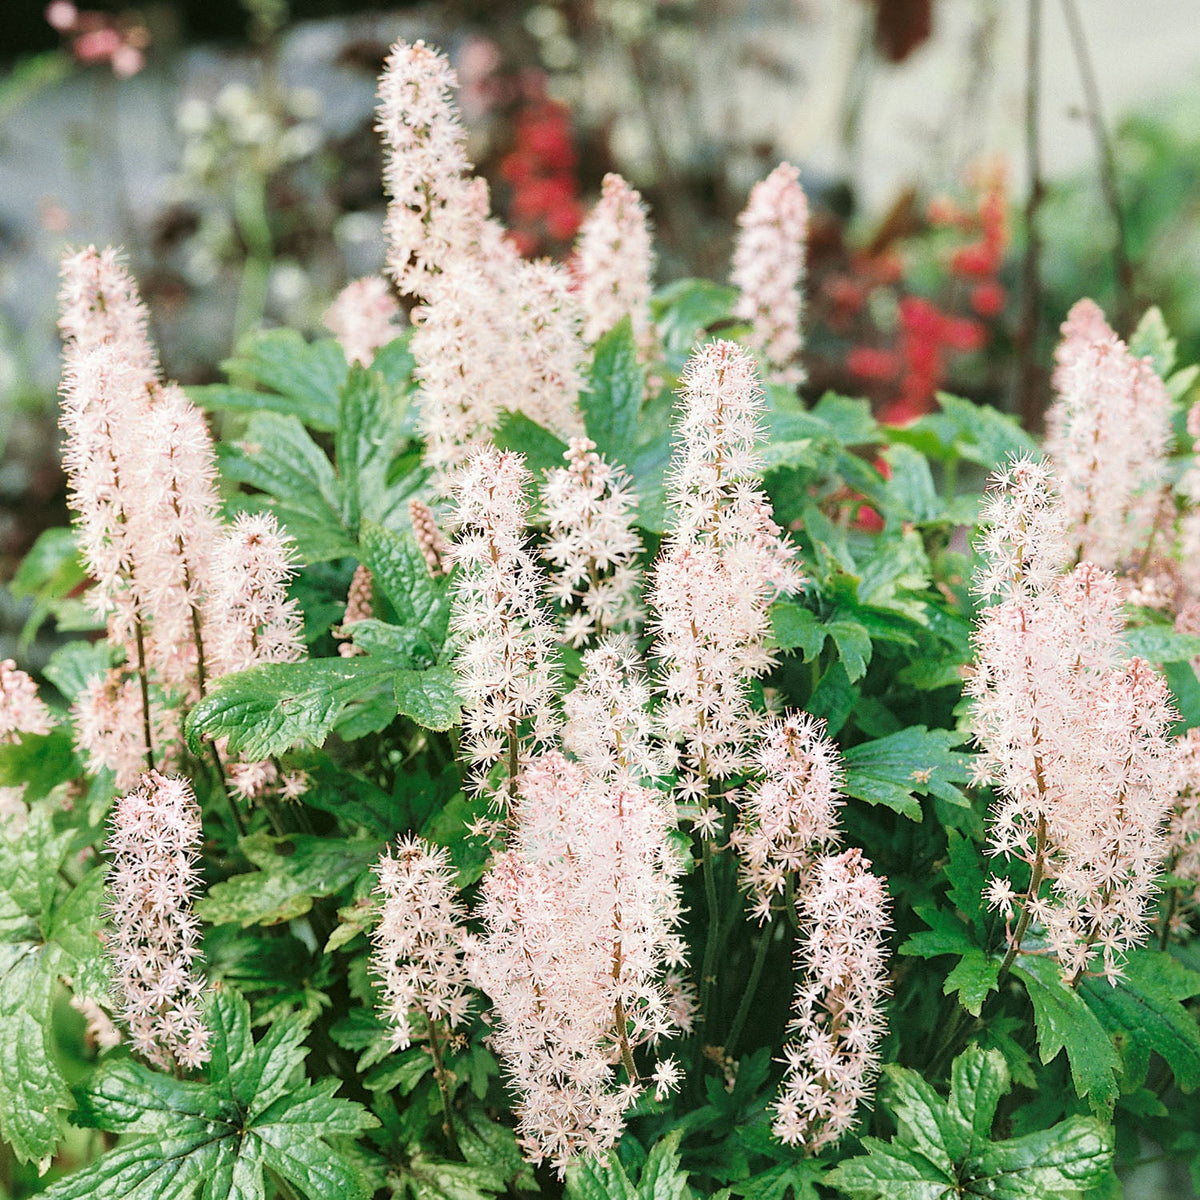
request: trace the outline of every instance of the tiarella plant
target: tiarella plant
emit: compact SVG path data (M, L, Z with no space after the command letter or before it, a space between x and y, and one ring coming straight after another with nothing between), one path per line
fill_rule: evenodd
M1085 300L1063 326L1045 456L1009 417L954 397L904 428L878 424L866 402L838 395L800 402L805 194L786 163L756 188L742 221L728 287L691 279L655 292L649 214L636 190L610 174L569 270L519 257L470 170L447 61L428 46L399 44L381 82L389 277L355 281L326 312L333 341L277 330L250 335L228 365L230 382L185 390L162 380L136 285L116 252L82 249L64 260L62 428L74 527L44 535L13 582L41 620L86 633L52 656L41 688L13 662L0 663L0 1133L12 1158L2 1188L49 1197L482 1200L508 1194L632 1200L1120 1196L1119 1168L1151 1144L1200 1171L1200 942L1200 630L1198 417L1186 408L1196 369L1176 370L1173 342L1153 309L1126 344Z

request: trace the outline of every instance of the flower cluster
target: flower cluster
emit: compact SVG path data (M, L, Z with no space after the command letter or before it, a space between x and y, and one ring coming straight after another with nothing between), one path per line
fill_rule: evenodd
M1167 930L1176 936L1187 935L1187 914L1200 906L1200 727L1193 727L1179 740L1176 759L1172 806L1169 814L1166 835L1165 872L1177 879L1186 881L1187 886L1181 889L1173 889L1167 912Z
M113 860L108 879L108 951L118 995L118 1014L129 1029L134 1048L151 1062L162 1067L198 1068L209 1059L209 1032L203 1023L201 1004L204 982L194 971L200 953L198 923L190 905L201 881L196 865L201 838L200 812L187 782L152 771L142 776L141 785L118 800L112 816L108 848Z
M457 640L457 688L464 701L464 743L472 765L485 772L506 755L511 777L524 749L551 743L558 723L553 703L557 679L554 659L555 631L542 602L543 576L526 541L527 501L523 492L530 478L521 455L487 446L473 452L455 480L456 522L460 531L450 554L458 567L450 628Z
M753 188L746 207L737 219L740 229L734 253L731 281L740 291L734 314L752 325L748 343L763 353L772 368L772 381L789 384L803 383L804 373L797 360L802 346L801 330L802 298L808 216L808 202L799 180L798 168L783 162Z
M509 844L483 882L479 911L486 933L471 946L468 960L472 979L493 1000L496 1029L491 1039L518 1094L519 1139L533 1162L549 1161L561 1171L574 1156L602 1154L620 1137L624 1115L642 1090L632 1050L675 1033L677 1006L664 972L683 963L685 949L676 929L680 916L677 878L683 867L666 838L674 818L661 794L629 782L609 783L552 751L531 762L520 775L517 825ZM618 1063L624 1069L625 1083L617 1082Z
M463 130L450 94L457 81L445 58L420 43L396 45L380 81L379 127L388 148L385 182L390 199L387 224L389 270L401 291L423 302L411 315L415 326L411 346L421 387L419 424L426 441L425 456L443 490L451 486L450 475L486 437L504 410L523 411L565 438L582 431L577 406L583 350L579 332L582 319L565 270L548 264L523 262L497 222L490 215L485 181L470 177Z
M445 575L448 569L449 547L430 508L424 501L415 497L409 500L409 513L415 540L431 576L435 578Z
M385 279L379 276L369 276L351 282L344 287L323 315L322 321L339 342L348 362L370 365L379 349L390 342L399 333L395 322L400 309Z
M1074 546L1082 557L1110 570L1127 563L1147 542L1158 513L1172 433L1172 400L1149 360L1135 358L1107 326L1095 306L1081 300L1063 327L1063 345L1058 349L1055 382L1059 395L1047 414L1046 449L1058 476Z
M27 673L17 668L13 659L0 660L0 745L14 743L22 733L43 735L49 733L52 725L50 710L38 696L36 684ZM18 832L23 828L26 812L23 796L25 786L0 786L0 828L10 833Z
M263 663L295 661L303 655L302 619L296 601L288 597L287 586L295 571L297 560L292 537L279 528L273 513L239 513L230 528L223 534L214 551L211 603L215 616L212 652L216 675L230 673Z
M619 175L610 172L603 179L601 197L581 228L574 265L580 299L585 316L583 333L584 341L592 344L628 315L639 347L653 343L649 304L651 296L654 259L647 211L640 194Z
M732 839L739 856L742 885L752 902L752 914L761 923L771 916L773 903L786 889L788 878L805 874L818 853L836 843L840 837L837 814L843 770L840 755L835 744L824 733L824 722L805 713L790 713L781 719L771 719L763 731L753 759L756 781L742 799L739 824Z
M372 935L374 950L370 965L383 993L382 1013L392 1026L392 1049L406 1049L415 1038L434 1036L430 1026L441 1021L452 1030L464 1022L469 1008L468 981L463 959L465 909L459 899L449 851L412 836L399 838L394 855L385 851L375 868L382 903L380 919Z
M1036 922L1068 978L1098 967L1115 982L1123 955L1145 938L1147 909L1164 852L1163 827L1172 792L1173 750L1166 734L1174 717L1165 680L1139 658L1119 662L1124 622L1115 578L1088 562L1065 573L1064 514L1045 465L1021 460L1000 473L984 514L987 530L981 547L987 562L976 583L979 590L998 598L983 612L973 637L977 663L968 684L981 781L994 783L999 794L989 827L988 851L997 856L1024 861L1032 872L1028 891L1018 897L1006 877L991 880L989 901L1010 919L1019 906L1020 922L1009 934L1010 954L1015 954L1030 923Z
M566 612L563 639L577 647L615 630L632 630L642 618L639 600L641 540L634 526L637 499L626 472L595 453L595 443L584 437L572 439L565 456L569 466L548 471L541 491L544 516L550 529L542 554L547 562L551 597Z
M351 626L374 616L373 590L373 576L365 564L360 563L356 568L349 587L345 609L341 624L335 631L340 639L338 648L340 656L351 657L364 652L350 640L345 640L352 637Z
M800 977L796 990L791 1040L784 1046L785 1076L774 1106L773 1134L788 1145L803 1145L811 1154L835 1143L854 1126L858 1104L871 1099L879 1061L878 1046L886 1027L881 1003L888 992L885 937L889 926L889 904L884 880L874 874L858 849L850 849L839 855L822 857L815 864L812 881L799 897L797 907L802 933L795 960Z
M710 779L725 779L741 768L754 719L748 700L749 680L764 673L773 661L765 645L769 604L778 594L796 589L802 581L792 562L793 551L774 522L769 502L755 483L758 461L755 451L764 399L749 354L733 343L720 341L704 346L694 354L684 371L683 409L669 479L672 526L655 569L649 599L654 615L655 654L661 661L660 685L665 698L660 710L661 730L669 742L683 741L679 794L683 799L705 804Z

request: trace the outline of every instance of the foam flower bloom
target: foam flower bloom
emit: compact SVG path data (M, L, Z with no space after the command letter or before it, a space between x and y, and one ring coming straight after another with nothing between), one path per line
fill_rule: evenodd
M542 603L543 575L526 540L527 501L523 492L530 478L522 456L486 445L473 453L455 479L457 538L450 552L459 569L455 576L451 626L457 647L455 663L458 690L464 701L464 744L472 764L483 773L507 755L510 769L532 748L550 744L559 723L553 705L557 676L554 628Z
M1172 440L1172 399L1148 359L1136 359L1104 323L1098 311L1076 306L1064 328L1064 341L1058 350L1055 380L1058 396L1047 413L1046 451L1058 477L1072 542L1080 557L1110 570L1126 564L1145 546L1158 515L1166 476L1166 460Z
M1122 661L1124 618L1115 577L1086 561L1065 574L1064 513L1045 465L1021 460L999 473L985 508L984 565L976 584L995 598L981 614L973 639L977 659L968 683L974 735L980 747L979 779L994 784L997 794L988 829L988 853L1025 862L1031 873L1030 889L1019 897L1003 886L988 885L991 903L1019 921L1009 932L1009 953L1015 955L1030 924L1037 925L1068 979L1096 970L1115 983L1123 956L1146 937L1148 908L1165 850L1162 834L1172 795L1173 749L1167 734L1174 717L1165 680L1140 658Z
M385 852L376 865L377 892L382 902L379 922L372 935L371 971L379 982L383 997L381 1012L392 1028L391 1039L393 1050L407 1049L414 1039L431 1036L430 1024L437 1020L452 1029L464 1023L468 1010L468 980L463 961L465 908L460 901L448 850L411 836L398 838L395 853Z
M561 1171L574 1156L603 1154L620 1136L624 1115L642 1089L632 1051L676 1033L679 1008L667 973L684 962L677 879L683 867L666 837L675 820L661 793L632 784L597 779L554 750L530 763L520 777L516 825L507 847L483 882L479 911L486 933L472 944L468 959L473 980L494 1002L495 1031L491 1041L518 1096L518 1137L533 1162L548 1161ZM669 1087L675 1077L669 1066L653 1079L659 1088Z
M879 1045L886 1028L883 1001L889 989L886 968L886 936L890 919L885 881L874 874L858 849L818 859L810 882L796 899L802 934L795 953L798 978L789 1041L784 1048L785 1075L773 1108L772 1133L787 1145L799 1145L814 1154L839 1140L855 1126L858 1107L872 1098L879 1062Z
M840 754L835 744L824 734L824 722L805 713L791 713L781 719L771 718L762 732L754 755L755 783L747 789L740 806L740 819L732 840L738 853L741 882L751 901L753 914L760 923L771 917L772 902L785 892L788 877L804 874L820 852L840 841L837 810L842 801L840 790L843 772Z
M634 525L637 498L627 473L598 455L590 438L572 438L566 453L567 466L548 471L542 489L542 506L549 528L542 554L547 563L551 598L564 612L564 640L579 648L610 631L630 631L640 623L641 609L639 600L641 540Z
M661 661L659 681L665 699L660 709L661 730L667 741L679 744L682 757L678 795L684 802L702 802L710 779L723 779L741 770L756 721L748 699L750 680L763 674L774 661L765 646L769 605L779 594L796 589L802 580L792 561L794 552L774 522L769 502L758 486L756 449L764 400L751 359L743 349L730 342L715 342L698 349L684 370L681 414L669 477L670 528L654 572L649 596L656 657Z
M108 952L118 999L118 1016L128 1028L134 1049L157 1066L197 1068L209 1060L209 1030L204 1026L201 1005L204 983L195 968L200 955L199 926L191 905L202 881L196 866L201 838L200 812L187 781L148 771L142 778L140 786L119 799L113 811L107 848L113 859L108 878Z

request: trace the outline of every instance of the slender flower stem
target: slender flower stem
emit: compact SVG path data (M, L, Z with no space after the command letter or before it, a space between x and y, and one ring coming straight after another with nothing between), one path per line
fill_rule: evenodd
M755 955L749 976L728 1034L725 1041L725 1049L727 1054L733 1055L756 995L776 926L776 919L772 918L761 930Z
M1045 194L1040 145L1040 92L1042 0L1028 0L1027 19L1025 120L1027 169L1029 174L1029 190L1025 210L1026 244L1022 269L1022 312L1018 338L1019 351L1017 380L1018 406L1023 428L1032 429L1040 417L1037 400L1037 340L1041 317L1042 293L1040 262L1042 245L1038 227L1038 216Z
M444 1061L443 1050L439 1032L438 1022L431 1018L424 1008L420 1006L420 1011L424 1017L428 1034L428 1045L434 1065L434 1072L439 1092L443 1116L442 1131L449 1142L458 1150L453 1124L449 1080Z
M151 771L155 770L151 728L150 702L148 676L146 660L144 630L140 612L135 618L135 636L138 662L137 669L142 705L143 729L147 770Z
M1030 901L1038 895L1044 877L1047 836L1046 818L1043 814L1038 821L1035 855L1029 887L1023 899L1021 915L998 973L998 979L1003 977L1011 967L1017 956L1031 920Z

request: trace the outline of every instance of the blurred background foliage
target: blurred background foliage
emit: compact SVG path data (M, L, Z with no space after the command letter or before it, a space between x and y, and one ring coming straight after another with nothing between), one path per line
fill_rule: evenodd
M373 112L375 80L391 41L424 37L448 50L459 74L472 156L491 185L493 201L524 253L564 258L606 171L619 170L647 196L656 225L660 284L692 274L724 281L735 221L751 185L784 157L799 164L813 207L809 244L806 393L868 395L883 418L902 422L929 408L939 387L1018 411L1036 428L1057 324L1076 297L1089 294L1117 318L1116 232L1091 125L1098 114L1108 130L1133 279L1130 312L1158 303L1180 341L1181 362L1200 358L1200 41L1193 0L1093 0L1079 9L1092 61L1082 64L1064 20L1070 0L1028 0L1042 11L1040 143L1049 188L1039 218L1045 295L1035 343L1022 352L1022 286L1027 5L991 0L518 0L410 4L333 0L152 0L145 4L19 0L6 6L0 65L0 580L8 578L39 530L65 520L55 421L58 352L54 321L57 259L66 244L121 242L150 305L166 373L188 384L213 380L243 333L265 323L319 332L323 310L345 281L381 269L383 198ZM1102 108L1088 108L1080 66L1094 69ZM0 653L7 653L18 614L0 611ZM1041 366L1025 384L1033 402L1018 404L1022 357Z

